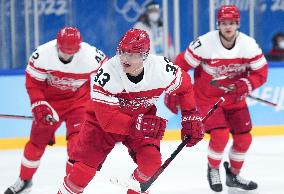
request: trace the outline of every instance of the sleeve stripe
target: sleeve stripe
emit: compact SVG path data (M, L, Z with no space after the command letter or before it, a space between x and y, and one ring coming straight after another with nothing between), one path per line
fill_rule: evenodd
M184 57L188 64L190 64L193 68L197 67L200 63L201 62L201 58L196 55L188 48L187 48L185 52Z
M177 89L178 88L179 88L182 82L182 75L181 77L182 72L180 68L178 68L178 73L177 71L176 78L174 80L166 90L167 93L171 93Z
M96 92L106 96L112 97L113 95L112 94L107 92L103 90L99 90L100 88L99 89L97 88L92 90L94 91L92 92Z
M93 89L92 94L92 100L95 101L96 101L107 104L118 105L119 103L118 99L117 98L107 94L108 93L105 93L99 90Z
M92 97L92 100L98 102L105 104L112 105L113 106L114 105L118 106L119 105L118 101L117 103L108 101L105 100Z
M46 73L39 70L34 67L32 67L29 63L26 69L26 72L32 77L40 81L44 81L47 77L47 74Z
M267 64L267 62L264 56L263 55L259 55L261 56L259 57L255 60L250 62L250 66L252 70L257 70L263 67Z

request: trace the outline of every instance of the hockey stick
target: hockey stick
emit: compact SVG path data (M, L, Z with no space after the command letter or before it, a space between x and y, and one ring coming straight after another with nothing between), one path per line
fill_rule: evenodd
M4 114L0 114L0 118L16 119L22 119L29 120L33 120L34 117L32 116L16 115L10 115Z
M183 148L183 147L187 145L191 138L190 137L180 143L178 147L175 149L171 155L151 177L147 182L134 185L129 184L125 182L123 183L116 178L114 176L110 181L114 184L116 184L121 186L126 187L140 193L143 192L147 191L148 189L153 183L167 167L173 160ZM205 117L202 118L202 122L205 122L214 112L225 100L222 96L213 106L208 112Z
M12 115L0 114L0 118L16 119L31 120L32 120L35 118L32 116L16 115ZM51 115L46 115L45 119L50 122L56 122Z
M264 103L268 105L275 106L277 106L277 104L266 100L262 99L261 98L250 95L246 96L254 100ZM218 80L213 80L209 83L212 85L216 87L225 91L230 91L230 88L220 85L217 81Z

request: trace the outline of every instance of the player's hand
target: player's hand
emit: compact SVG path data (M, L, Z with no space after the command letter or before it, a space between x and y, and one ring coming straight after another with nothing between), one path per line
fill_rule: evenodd
M251 92L251 87L252 87L250 83L247 79L240 79L235 82L235 83L230 85L228 88L231 90L226 93L229 98L233 98L235 102L238 102L244 100L247 95Z
M167 94L167 93L165 94L164 103L169 110L175 114L179 113L178 112L179 103L179 99L177 95L171 94Z
M187 138L190 138L189 143L188 141L187 147L189 147L193 146L203 139L204 135L204 129L202 121L202 118L197 110L193 109L195 110L186 111L182 111L182 121L181 138L184 142Z
M146 137L147 138L162 139L164 134L167 123L167 120L157 116L153 115L148 115L140 114L134 118L134 123L133 121L132 128L130 134L130 135L135 137L138 138L142 138Z
M53 125L54 122L58 122L59 120L58 114L57 113L51 106L47 101L37 101L33 103L31 107L32 109L33 114L36 122L37 122L44 125Z

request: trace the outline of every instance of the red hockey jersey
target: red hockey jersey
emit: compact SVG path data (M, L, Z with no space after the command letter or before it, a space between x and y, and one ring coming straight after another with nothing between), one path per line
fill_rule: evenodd
M90 111L94 111L95 113L96 120L102 128L105 131L113 133L127 135L129 131L132 119L132 116L145 113L152 108L157 100L163 92L172 93L179 95L185 98L180 108L184 110L188 110L195 108L195 104L193 90L189 75L164 57L149 54L143 65L144 67L144 75L142 80L136 84L130 81L123 69L118 56L115 56L106 62L97 72L98 73L91 76L91 91L92 105L89 107Z
M196 97L201 103L214 103L221 96L226 96L225 91L217 88L209 83L213 80L219 80L219 83L224 86L228 86L241 78L246 81L251 91L256 88L260 87L267 79L267 62L261 50L254 39L240 32L238 34L234 47L231 49L226 49L221 43L219 35L219 31L211 31L192 42L190 44L186 51L178 55L176 59L176 64L187 71L191 68L194 68L194 88ZM224 105L230 103L229 101L224 103Z

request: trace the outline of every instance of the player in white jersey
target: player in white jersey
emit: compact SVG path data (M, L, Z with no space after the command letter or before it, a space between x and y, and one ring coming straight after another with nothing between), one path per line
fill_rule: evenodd
M83 113L85 109L86 102L90 99L90 74L99 68L103 62L107 59L104 53L96 48L82 41L82 38L78 29L73 27L64 27L57 33L57 39L46 43L38 47L30 57L26 70L26 88L30 98L32 112L34 116L34 120L32 124L30 138L25 146L21 166L19 178L16 183L7 189L4 194L15 194L27 192L31 189L33 176L40 164L40 160L44 152L47 145L55 143L54 135L61 123L65 121L67 130L66 138L67 140L67 151L69 158L66 164L67 173L72 165L72 161L70 157L70 151L73 149L75 140L79 131L80 127L84 120Z
M250 116L245 99L246 96L266 82L267 76L267 62L261 50L254 39L238 31L240 23L240 14L238 8L233 5L226 5L219 8L217 18L218 30L209 32L191 43L187 49L176 57L176 64L186 71L194 67L194 84L195 98L200 112L204 113L210 108L210 104L222 96L226 99L225 103L218 109L215 114L206 121L204 125L206 132L210 134L210 139L208 153L208 179L211 189L218 192L222 191L222 185L219 173L219 166L223 157L223 153L229 138L229 133L231 133L233 138L233 144L229 152L230 168L228 162L223 163L226 169L226 185L230 187L236 187L245 190L256 190L257 184L252 181L247 181L239 176L242 167L248 150L252 141L252 137L250 132L252 127ZM177 113L177 107L179 99L173 95L167 95L165 99L165 103L172 112Z
M114 147L117 142L122 142L128 149L131 157L138 167L134 171L130 180L133 181L146 182L161 165L160 140L162 139L166 126L166 120L160 117L156 116L156 111L155 102L163 92L177 94L184 98L183 104L181 106L183 119L181 132L183 141L186 137L191 136L188 146L192 146L199 142L203 137L203 126L198 112L196 109L191 81L189 75L171 62L165 57L149 54L150 40L146 31L138 29L131 29L125 33L120 42L117 51L117 55L109 60L92 76L91 89L91 99L87 112L86 121L81 129L78 141L78 145L74 151L75 161L72 171L64 178L64 181L57 194L67 194L82 193L84 189L96 174L97 169ZM127 194L136 194L138 193L130 189L128 189Z

